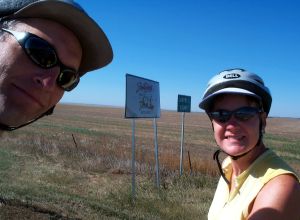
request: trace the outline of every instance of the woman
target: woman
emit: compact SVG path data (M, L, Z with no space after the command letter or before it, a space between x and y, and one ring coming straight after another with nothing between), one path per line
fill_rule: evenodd
M300 188L299 179L291 168L271 150L266 147L263 142L263 136L266 125L266 119L270 110L272 99L269 89L264 84L263 80L255 74L246 71L242 69L232 69L221 72L210 80L199 107L205 110L211 121L216 142L220 149L214 155L214 159L216 159L222 176L219 181L215 195L208 214L208 219L236 220L241 219L249 219L253 220L260 219L264 220L285 219L300 219ZM218 156L221 152L228 155L221 167Z

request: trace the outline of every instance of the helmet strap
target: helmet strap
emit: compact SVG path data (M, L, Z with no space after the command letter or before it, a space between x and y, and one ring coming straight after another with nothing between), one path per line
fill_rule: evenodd
M219 149L220 150L215 151L215 153L213 155L213 159L216 160L218 167L220 173L222 177L228 185L230 182L226 177L223 171L221 164L219 160L219 155L221 152L225 152L223 151Z

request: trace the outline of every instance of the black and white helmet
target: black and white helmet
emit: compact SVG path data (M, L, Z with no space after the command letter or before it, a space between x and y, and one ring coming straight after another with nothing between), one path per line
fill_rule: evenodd
M221 72L217 75L212 78L208 83L207 89L205 90L201 103L200 101L199 107L207 111L210 107L215 97L220 94L230 93L235 94L240 94L245 95L252 96L260 100L263 106L263 110L268 114L270 110L272 101L272 97L270 92L268 88L264 85L264 81L257 75L249 72L243 69L228 69L230 70L225 70Z

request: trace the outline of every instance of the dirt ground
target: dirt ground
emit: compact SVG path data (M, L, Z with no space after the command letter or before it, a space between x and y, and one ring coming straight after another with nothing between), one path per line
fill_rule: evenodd
M18 201L9 202L1 200L3 201L0 204L0 220L80 220L78 219L65 217L61 215L51 211L43 209L38 207L28 206L25 204L18 204Z
M41 220L58 219L62 219L60 218L53 218L48 214L36 212L35 211L28 208L12 206L8 205L2 205L0 208L0 219L7 220Z

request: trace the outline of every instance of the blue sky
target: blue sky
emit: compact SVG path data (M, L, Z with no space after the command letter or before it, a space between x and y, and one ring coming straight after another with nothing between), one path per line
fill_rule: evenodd
M271 91L273 100L270 116L293 117L300 117L300 12L300 1L294 0L254 0L250 1L242 0L150 0L99 0L77 0L83 7L100 25L110 40L114 51L114 61L105 68L86 74L81 80L80 84L74 91L65 94L61 102L119 106L124 107L125 103L125 74L127 73L160 82L160 100L162 109L177 110L177 94L188 95L192 97L192 111L202 111L197 107L209 79L222 70L237 67L243 68L261 76Z

